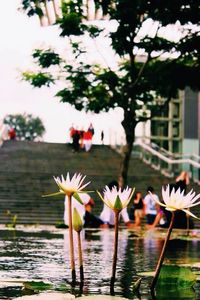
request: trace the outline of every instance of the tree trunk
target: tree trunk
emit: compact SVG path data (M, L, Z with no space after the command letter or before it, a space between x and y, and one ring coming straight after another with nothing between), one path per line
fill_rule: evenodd
M128 173L130 160L133 147L133 145L135 138L135 131L136 123L134 122L134 118L133 116L131 122L130 120L131 116L129 115L130 116L126 116L122 122L122 125L125 131L126 141L126 145L124 146L123 155L121 166L120 175L122 180L122 184L125 185L127 185L128 181Z

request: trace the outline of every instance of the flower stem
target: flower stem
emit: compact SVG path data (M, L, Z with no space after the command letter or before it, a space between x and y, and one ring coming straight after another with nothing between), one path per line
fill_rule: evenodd
M118 244L118 226L119 212L117 211L115 211L115 225L114 229L115 231L114 248L113 258L112 273L110 285L110 291L111 295L114 295L114 286L115 280L116 268L117 260Z
M72 212L71 205L72 199L71 195L68 195L68 213L69 237L70 256L71 276L72 274L72 284L75 284L76 280L75 264L74 257L74 249L73 236L72 219Z
M80 281L82 282L84 281L84 277L83 264L82 254L81 239L80 232L77 232L78 242L78 250L79 260L80 276Z
M167 233L162 250L157 264L154 277L151 284L151 291L154 291L157 281L159 276L163 261L164 261L164 258L168 241L169 241L170 236L172 231L174 219L174 212L172 212L171 220L170 223Z

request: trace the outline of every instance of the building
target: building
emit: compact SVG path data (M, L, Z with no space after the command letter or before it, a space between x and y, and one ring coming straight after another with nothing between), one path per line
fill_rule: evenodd
M179 92L179 98L171 100L167 106L161 111L160 116L155 117L151 120L150 131L150 141L172 153L182 153L183 141L183 114L184 92Z
M200 155L200 92L196 92L191 90L189 87L184 90L179 92L179 98L171 100L166 108L162 110L160 116L153 118L151 122L150 129L150 141L154 143L172 153L185 155L190 154Z
M196 155L200 156L200 92L195 92L188 88L186 88L184 93L183 104L183 109L182 113L184 122L183 125L183 133L182 152L183 154L192 153Z

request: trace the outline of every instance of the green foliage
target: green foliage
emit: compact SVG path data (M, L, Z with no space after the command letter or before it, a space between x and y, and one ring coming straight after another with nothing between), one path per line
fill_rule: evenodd
M34 59L35 58L36 58L39 65L43 68L47 68L51 66L52 65L59 65L61 61L61 59L58 54L51 50L52 49L43 50L39 49L35 49L32 55Z
M63 16L63 18L58 20L57 22L60 26L61 30L60 36L65 37L63 36L78 35L82 35L84 32L82 24L81 18L78 14L71 12L73 13L71 13L67 15Z
M20 140L29 140L33 141L40 137L42 137L45 131L44 125L43 124L39 117L34 117L30 114L22 114L24 115L18 114L14 114L16 115L8 115L4 118L3 122L8 125L15 129L17 139Z
M126 113L127 119L123 123L125 131L129 121L132 117L132 131L137 123L153 116L166 101L159 102L154 99L163 97L167 99L176 96L178 89L183 89L188 85L195 89L200 87L198 79L199 75L199 37L197 29L193 30L186 26L182 28L183 36L179 42L171 41L160 33L168 26L179 22L184 25L197 22L197 5L190 1L186 4L184 0L175 2L174 4L139 0L135 1L129 0L95 0L96 8L101 8L110 19L117 21L117 29L109 33L112 47L122 60L117 71L110 68L98 68L83 62L82 57L86 51L82 49L79 42L71 40L72 51L76 62L72 65L67 64L60 70L62 74L66 74L66 87L56 93L62 102L68 102L79 110L91 110L97 113L103 110L107 111L111 108L119 106L123 108ZM75 1L62 1L62 8L63 16L57 21L61 30L60 36L81 36L87 33L94 39L102 33L103 29L95 25L85 22L83 0ZM60 57L49 49L45 50L37 49L33 54L41 68L46 68L51 65L60 63ZM35 87L48 86L55 82L52 76L45 72L34 73L27 72L22 75ZM145 21L154 20L154 35L147 31L142 34L138 34L143 28ZM144 105L151 111L151 115L142 113ZM138 50L143 51L143 59L138 56ZM172 53L178 53L173 59Z
M200 43L200 27L198 26L200 18L200 1L188 0L161 1L127 0L95 0L96 8L101 9L109 22L115 21L116 29L108 31L108 26L104 28L103 24L87 22L84 7L83 0L70 1L62 1L62 16L57 22L60 27L60 35L69 38L74 59L73 63L68 61L60 67L60 74L66 78L66 86L55 95L62 101L70 104L79 110L88 110L98 113L116 107L121 107L124 112L124 118L122 122L125 132L128 147L125 148L123 177L126 177L128 163L134 139L134 133L136 125L157 115L167 105L171 98L177 96L178 90L189 86L193 89L200 89L200 83L198 79L200 74L200 57L199 53ZM85 55L88 49L83 50L81 45L78 41L83 40L84 35L89 36L95 41L97 37L106 36L110 39L111 46L119 63L118 68L110 66L102 67L86 62ZM34 86L50 85L55 82L52 75L41 72L37 74L27 73L23 77ZM176 40L170 40L166 34L171 25L171 31L179 27L179 36ZM39 60L39 65L43 67Z
M40 3L44 2L44 0L22 0L22 9L26 12L29 17L31 17L35 15L37 15L41 17L42 15L43 17L43 12L40 6Z
M61 8L63 17L67 16L71 13L77 14L80 17L82 17L83 13L83 0L68 0L66 1L62 1L61 4Z
M23 80L28 81L32 86L37 87L47 86L47 87L51 86L49 85L55 82L54 81L53 77L49 74L45 72L40 72L36 73L30 72L23 72L22 74Z
M89 35L91 38L95 38L99 36L102 31L103 33L103 29L98 28L97 26L91 25L89 27L88 25L85 29L89 34Z

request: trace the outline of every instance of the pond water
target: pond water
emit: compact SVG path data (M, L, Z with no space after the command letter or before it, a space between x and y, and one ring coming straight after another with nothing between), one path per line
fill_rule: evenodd
M6 285L1 283L7 280L39 280L52 283L54 287L65 286L70 279L71 275L69 267L68 242L68 229L57 229L53 227L19 227L15 230L9 230L2 227L0 231L1 238L0 243L0 282L0 299L13 299L29 293L20 286L13 284ZM121 229L119 233L119 242L115 294L130 299L152 299L149 290L149 285L152 278L147 276L142 277L140 292L135 294L132 287L134 282L140 277L140 273L145 272L154 271L163 243L166 231L164 230L150 230L142 232ZM84 272L85 278L83 290L83 295L93 295L97 294L108 295L110 291L109 287L112 264L112 260L114 231L111 229L102 229L98 230L84 230L82 234L82 239L84 263ZM200 243L200 239L195 237L187 239L183 236L185 233L178 231L174 231L167 250L165 263L171 263L175 262L180 264L187 263L199 263ZM157 299L200 299L200 285L198 280L192 290L177 292L169 297L167 292L165 297L161 297ZM79 295L78 289L72 290L69 284L69 292ZM77 277L79 277L77 266ZM196 269L200 268L198 264Z

